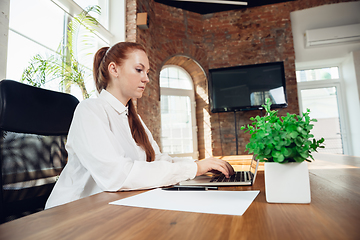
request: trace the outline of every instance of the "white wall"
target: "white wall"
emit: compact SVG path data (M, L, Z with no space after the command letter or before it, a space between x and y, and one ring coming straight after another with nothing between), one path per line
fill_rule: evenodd
M360 42L348 43L306 48L304 34L306 30L340 26L360 23L360 1L352 2L325 5L308 9L297 11L291 13L292 31L294 40L295 58L296 70L330 66L339 66L342 77L341 86L344 106L342 110L345 116L343 122L346 127L345 135L347 136L348 144L347 148L350 155L360 156L360 63Z
M352 155L360 156L360 110L359 85L356 80L360 78L360 50L355 52L350 53L344 61L342 65L342 69L343 81L342 87L344 88L345 92L344 96L347 103L347 110L349 116L348 121L349 126L348 137L349 138L352 150Z
M1 8L0 15L0 80L4 79L6 77L7 49L8 38L9 22L9 18L10 0L0 0L0 10Z
M356 51L352 53L354 54L353 55L355 70L355 76L357 80L357 84L359 100L360 102L360 51Z
M304 34L306 30L340 26L360 23L360 1L355 2L351 2L325 5L293 12L291 14L292 31L294 40L294 46L296 59L296 63L299 64L304 62L324 60L325 59L337 59L346 57L351 52L360 49L360 42L344 44L330 45L319 47L315 47L305 48Z

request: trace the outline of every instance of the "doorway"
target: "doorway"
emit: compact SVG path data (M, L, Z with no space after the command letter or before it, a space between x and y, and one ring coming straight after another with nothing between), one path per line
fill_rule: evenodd
M317 119L317 122L313 122L314 127L311 132L316 139L325 138L325 148L317 150L320 152L342 154L346 153L346 133L344 121L343 104L338 67L332 67L330 68L313 69L297 71L298 92L300 112L304 112L308 109L310 109L310 117L313 119Z

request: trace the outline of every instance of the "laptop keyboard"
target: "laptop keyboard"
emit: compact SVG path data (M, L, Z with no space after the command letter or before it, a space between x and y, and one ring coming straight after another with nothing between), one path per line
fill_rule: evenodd
M237 171L239 172L235 172L235 174L231 176L229 177L231 178L226 178L224 174L217 175L213 177L210 181L211 182L242 182L249 181L250 178L249 173L250 172L241 171Z

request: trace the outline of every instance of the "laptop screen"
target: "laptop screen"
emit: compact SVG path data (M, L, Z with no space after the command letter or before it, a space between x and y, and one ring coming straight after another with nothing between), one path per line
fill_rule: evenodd
M253 184L254 183L257 171L258 165L258 161L260 160L256 160L254 155L253 157L250 164L250 170L251 176L253 180Z
M257 163L258 159L257 161L253 156L253 158L250 165L250 171L252 174L256 174L255 173L257 167Z

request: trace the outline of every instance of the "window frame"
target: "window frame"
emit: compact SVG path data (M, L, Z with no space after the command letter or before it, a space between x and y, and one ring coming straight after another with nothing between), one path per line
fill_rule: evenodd
M192 78L188 72L183 68L179 66L175 65L167 65L162 68L160 72L167 68L177 68L182 71L185 72L188 77L190 82L191 82L192 88L191 90L185 89L162 87L160 85L160 96L164 95L171 96L186 96L190 97L191 111L192 129L193 151L192 153L171 154L167 153L171 156L174 157L190 157L194 159L198 159L199 155L198 148L197 131L198 131L196 119L196 104L195 97L194 84ZM160 74L159 77L160 78ZM160 79L159 80L160 83Z
M333 80L337 81L341 78L340 67L336 65L332 65L330 66L316 67L308 68L296 69L296 72L301 71L314 70L326 68L337 68L338 70L339 78L335 79L337 78L329 79L317 79L308 81L304 81L298 82L297 80L297 83L312 82L317 81L315 82L322 81L328 81Z
M81 8L77 3L72 0L51 0L51 1L68 14L72 17L79 15L84 9ZM95 31L94 34L96 35L104 41L110 43L112 38L115 36L106 28L99 22L99 24L95 27ZM105 5L109 5L109 3ZM107 14L107 10L106 8L106 12ZM106 0L109 1L111 0Z
M306 109L303 109L302 100L301 90L306 90L311 89L322 88L335 87L337 91L337 96L340 126L342 143L343 145L343 154L351 154L351 145L349 141L348 132L348 117L346 103L344 98L345 92L343 92L341 85L342 85L343 79L341 66L336 64L330 64L328 65L306 66L296 69L296 71L306 70L313 69L317 69L333 67L337 67L339 72L339 78L337 79L313 80L314 81L297 82L297 88L299 109L301 113L306 111Z

